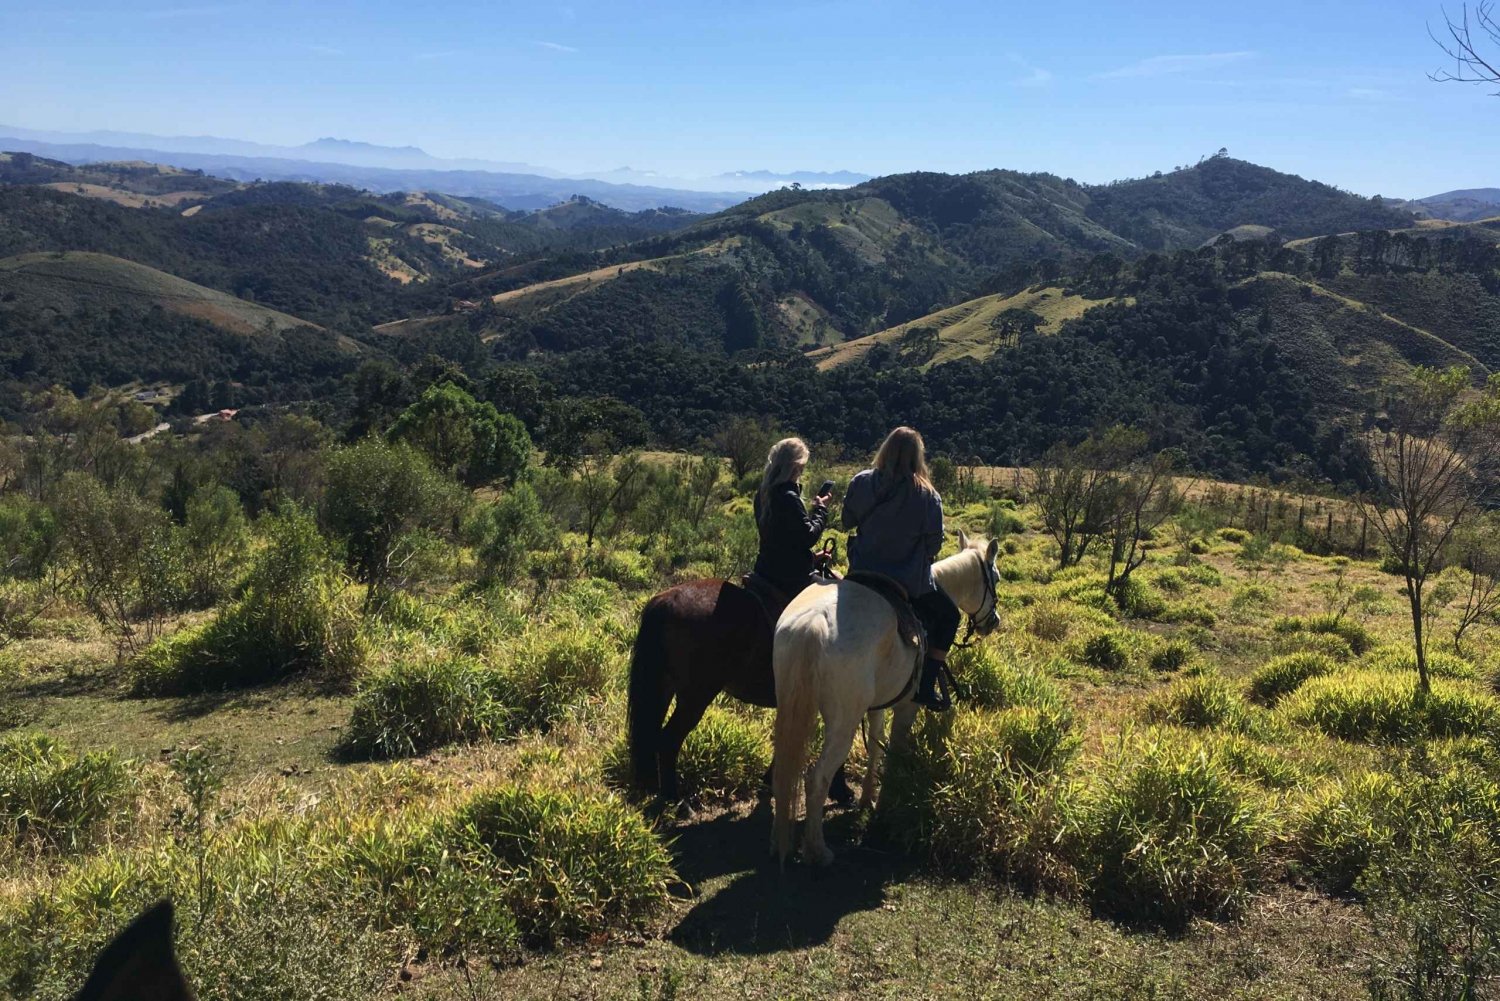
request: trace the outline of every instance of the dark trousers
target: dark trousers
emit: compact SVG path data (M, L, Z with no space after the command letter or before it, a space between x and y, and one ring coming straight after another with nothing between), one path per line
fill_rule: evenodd
M913 599L912 606L927 633L928 649L946 652L956 640L961 620L961 612L952 600L940 589Z

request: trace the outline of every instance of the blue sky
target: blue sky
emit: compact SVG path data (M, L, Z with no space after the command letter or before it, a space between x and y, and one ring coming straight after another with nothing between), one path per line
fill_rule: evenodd
M426 3L0 0L0 122L31 128L207 134L293 145L327 135L392 145L416 144L434 155L523 161L575 172L628 166L684 176L738 169L968 170L993 167L1049 171L1093 182L1169 169L1227 145L1232 155L1369 194L1420 196L1458 187L1500 185L1500 99L1479 88L1430 83L1425 74L1442 64L1425 26L1442 18L1438 0L1353 0L981 2L723 2Z

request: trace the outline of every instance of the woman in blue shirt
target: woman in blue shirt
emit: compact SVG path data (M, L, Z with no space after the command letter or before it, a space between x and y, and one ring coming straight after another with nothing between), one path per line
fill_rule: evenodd
M927 708L944 712L952 703L938 688L938 676L957 635L962 615L954 602L935 585L931 568L944 540L942 501L929 478L923 439L915 429L900 426L889 434L876 453L872 467L854 476L843 502L842 525L859 533L849 541L850 570L876 572L892 578L904 587L927 633L927 653L915 702Z

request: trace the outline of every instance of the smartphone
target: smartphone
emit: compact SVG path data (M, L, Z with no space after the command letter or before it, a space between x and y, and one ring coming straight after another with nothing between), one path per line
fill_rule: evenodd
M833 480L829 479L824 481L817 492L817 496L831 495L834 489L835 485Z

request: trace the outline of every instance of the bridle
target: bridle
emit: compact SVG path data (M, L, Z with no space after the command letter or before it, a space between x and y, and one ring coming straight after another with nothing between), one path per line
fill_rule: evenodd
M985 589L985 594L979 609L968 616L963 640L954 644L954 648L961 649L973 645L976 629L982 637L993 630L999 625L998 604L998 575L984 553L978 553Z

